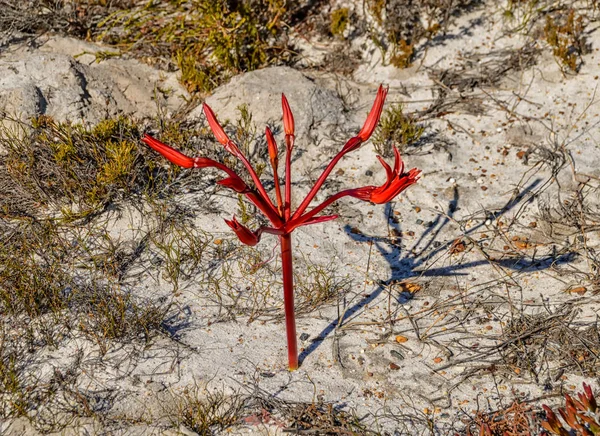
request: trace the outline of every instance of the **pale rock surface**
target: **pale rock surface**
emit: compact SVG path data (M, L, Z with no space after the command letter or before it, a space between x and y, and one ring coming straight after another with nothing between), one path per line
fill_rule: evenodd
M233 121L239 118L239 107L244 104L248 105L248 110L252 113L253 121L262 132L266 124L281 126L282 115L281 102L281 94L285 93L295 117L296 137L301 138L306 137L313 130L337 124L344 120L344 116L341 112L342 103L338 96L329 89L320 86L301 72L288 67L273 67L251 72L234 77L229 83L218 88L206 101L216 114L220 121ZM190 119L198 119L204 117L201 105L190 113Z
M160 72L136 60L110 59L97 63L93 54L102 50L100 46L70 38L52 37L42 43L39 49L21 47L0 55L0 110L9 115L25 120L38 115L48 115L59 121L85 122L96 123L106 117L121 114L134 114L139 117L155 116L159 107L169 113L175 111L189 95L177 81L175 74Z

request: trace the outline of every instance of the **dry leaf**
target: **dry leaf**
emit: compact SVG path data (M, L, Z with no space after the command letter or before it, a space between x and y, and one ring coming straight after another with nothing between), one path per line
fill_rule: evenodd
M583 286L579 286L579 287L570 288L565 291L572 294L583 295L587 292L587 288Z
M525 240L526 241L517 241L513 244L519 249L526 249L531 247L531 245L529 242Z
M450 254L454 254L462 252L464 252L466 248L466 245L462 239L458 238L459 239L454 240L450 248Z
M422 289L422 286L416 283L404 282L399 284L400 290L400 292L408 292L412 294L414 294Z

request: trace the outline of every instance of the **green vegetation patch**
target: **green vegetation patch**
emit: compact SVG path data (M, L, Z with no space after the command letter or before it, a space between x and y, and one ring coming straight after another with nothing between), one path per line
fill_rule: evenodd
M373 137L373 142L376 152L385 157L389 157L393 156L393 146L397 147L402 152L406 146L418 141L423 133L425 128L422 124L417 123L417 120L410 115L404 113L404 106L400 103L398 104L392 104L382 115L378 126Z
M5 194L0 199L0 214L6 217L27 216L38 216L44 213L55 213L60 211L64 219L77 219L101 210L113 201L136 195L155 195L162 191L181 170L173 166L167 166L153 151L139 143L140 129L133 119L125 117L104 120L94 127L81 124L60 123L47 116L40 116L32 121L31 125L16 133L6 127L0 127L0 147L8 152L0 157L0 187ZM190 135L176 123L166 123L164 127L164 136L185 148Z
M455 17L470 10L474 6L481 2L474 0L460 0L451 2L440 0L425 0L416 2L408 0L368 0L366 4L369 12L374 19L376 26L371 26L369 32L371 39L382 51L384 60L399 68L409 67L413 62L417 53L416 45L425 40L430 39L441 31L445 31Z
M111 14L98 24L96 39L128 51L136 56L172 64L180 69L182 82L190 92L208 92L233 75L252 70L274 63L284 62L292 57L284 38L284 20L290 17L284 0L246 0L233 2L225 0L172 0L161 2L151 2Z
M342 36L347 27L349 23L349 8L341 8L334 10L331 14L331 18L330 31L332 35L337 36Z
M566 14L562 13L553 15L546 16L546 20L544 28L544 37L553 50L553 54L563 68L567 68L571 71L576 72L581 64L581 57L587 50L585 41L583 16L577 14L572 8Z

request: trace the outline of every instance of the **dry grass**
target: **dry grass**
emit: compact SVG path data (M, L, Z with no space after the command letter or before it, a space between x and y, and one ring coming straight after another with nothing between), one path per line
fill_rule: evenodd
M466 0L450 1L430 0L415 2L404 0L394 0L390 1L378 0L368 0L366 4L377 25L368 31L372 40L382 51L384 60L399 68L405 68L411 65L417 55L417 47L425 40L431 41L434 36L446 32L448 28L456 17L471 10L481 3L477 0Z

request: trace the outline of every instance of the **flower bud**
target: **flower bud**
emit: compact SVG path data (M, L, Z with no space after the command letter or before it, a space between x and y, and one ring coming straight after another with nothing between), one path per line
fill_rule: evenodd
M294 118L287 99L283 93L282 95L282 100L283 118L284 130L286 135L294 135L295 129Z

